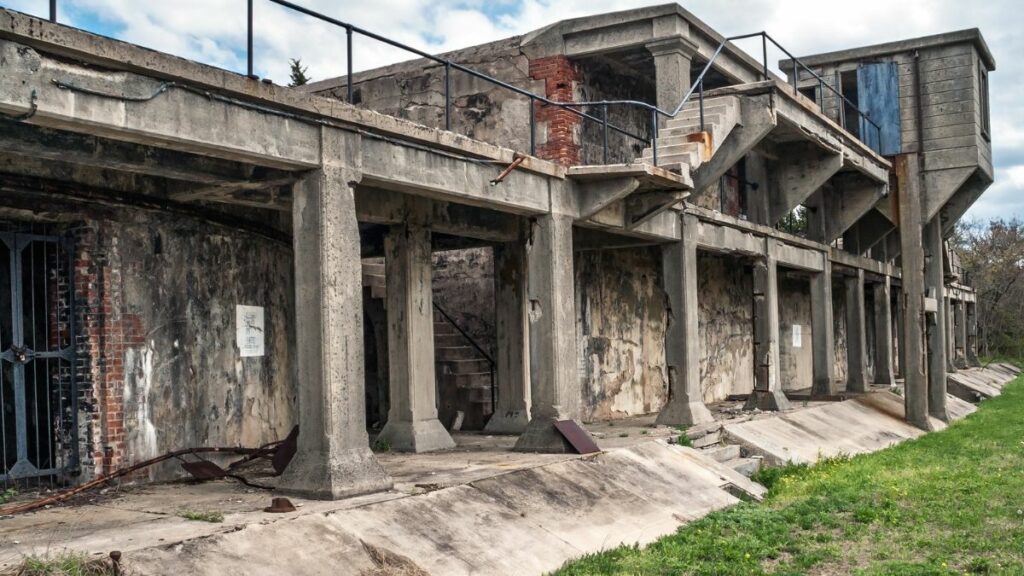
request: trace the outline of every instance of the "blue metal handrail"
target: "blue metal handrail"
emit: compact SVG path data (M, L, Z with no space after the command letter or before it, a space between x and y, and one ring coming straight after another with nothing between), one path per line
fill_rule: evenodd
M793 61L793 89L797 90L801 68L818 80L821 96L819 105L824 111L824 89L827 88L848 105L880 135L881 128L868 115L815 72L801 62L764 31L728 37L723 39L678 105L670 112L649 103L633 100L608 100L581 102L565 102L553 100L492 77L452 61L423 51L296 4L287 0L265 0L272 3L344 29L346 33L347 57L347 101L353 104L353 35L358 34L416 55L444 66L444 130L451 130L451 71L455 70L529 98L529 125L530 155L536 155L536 105L559 107L587 121L599 123L602 131L602 156L604 163L608 163L609 149L608 142L609 130L649 145L652 149L652 163L657 164L658 117L675 118L697 92L699 102L699 115L701 132L705 129L704 103L705 99L704 79L723 50L732 41L761 37L763 56L762 63L764 80L770 79L767 55L767 45L769 41ZM608 122L609 106L628 106L649 111L649 139ZM253 13L254 0L247 0L247 76L254 78L254 36ZM602 111L601 118L579 110L582 107L599 107ZM57 0L50 0L50 21L57 22ZM845 124L845 106L838 105L840 124Z

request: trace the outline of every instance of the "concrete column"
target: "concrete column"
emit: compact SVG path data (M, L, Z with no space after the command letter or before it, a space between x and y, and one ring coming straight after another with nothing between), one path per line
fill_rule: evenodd
M929 316L927 352L928 356L928 414L943 421L948 421L946 406L946 379L948 363L947 358L947 336L948 332L946 299L944 291L943 246L941 223L938 215L922 229L922 242L925 254L924 263L924 274L928 294L935 299L937 306L936 312Z
M681 36L670 38L650 43L646 46L653 56L655 68L657 106L663 111L672 112L681 102L691 85L690 73L692 58L697 50L696 44ZM663 117L658 120L662 126L667 119Z
M902 358L906 361L902 370L905 380L905 416L908 422L922 429L930 430L928 388L928 366L925 347L925 279L924 275L925 257L921 234L922 206L919 160L916 153L897 156L893 161L898 183L899 221L902 270L901 277L904 329L901 335Z
M858 268L853 276L844 276L845 294L847 365L847 391L858 392L865 392L867 388L867 359L866 324L866 313L864 279L864 271Z
M968 368L967 341L966 302L962 300L958 300L955 304L955 340L956 352L955 363L957 368L964 369Z
M360 173L333 165L324 165L321 169L307 174L293 189L293 246L295 257L296 314L295 322L298 395L298 421L300 428L297 453L278 484L280 490L312 498L335 499L390 489L393 483L369 449L365 418L362 291L359 231L355 214L353 183L360 179ZM323 143L325 159L345 159L358 154L358 138L325 129Z
M966 327L967 335L966 352L968 365L972 367L980 367L981 365L978 353L979 341L978 337L977 314L977 305L974 301L965 303L966 311Z
M874 380L875 384L890 385L895 382L893 364L893 343L890 277L886 276L882 281L873 284L873 292L875 327L875 361Z
M810 282L812 333L812 368L813 374L812 395L832 395L836 393L834 332L831 265L827 255L823 255L823 271L812 275Z
M431 278L432 272L431 235L429 229L415 221L415 215L411 213L405 223L393 225L385 239L385 258L390 390L390 404L388 420L377 440L389 443L393 450L419 453L456 447L454 441L438 419L436 400L435 361Z
M504 243L494 248L495 318L497 340L496 371L497 400L493 415L485 427L485 431L495 434L521 434L529 423L529 404L530 400L528 338L529 323L527 293L526 249L524 241Z
M906 355L906 348L904 340L905 328L905 308L902 287L897 292L894 299L893 314L895 326L896 352L896 368L895 373L897 378L903 379L905 377Z
M945 336L946 346L946 355L947 373L956 373L957 369L955 361L956 357L956 336L955 313L956 301L952 298L948 296L945 300L946 305L945 310L945 320L946 332Z
M756 408L763 410L784 410L790 407L789 401L784 394L780 377L779 320L777 281L776 241L770 238L765 240L765 257L755 261L753 268L754 304L754 363L755 377L754 388L745 406L749 410Z
M552 425L558 420L578 420L580 415L581 393L580 383L576 373L577 358L572 240L572 217L558 214L549 214L537 218L532 225L531 241L527 246L527 291L529 303L529 339L531 402L530 422L515 446L515 450L541 452L570 452L571 448Z
M703 401L703 393L700 380L697 246L698 217L688 214L682 216L682 241L666 245L662 250L663 275L664 289L668 296L669 314L665 348L666 360L669 383L669 400L658 415L656 423L677 426L689 426L711 422L713 417Z

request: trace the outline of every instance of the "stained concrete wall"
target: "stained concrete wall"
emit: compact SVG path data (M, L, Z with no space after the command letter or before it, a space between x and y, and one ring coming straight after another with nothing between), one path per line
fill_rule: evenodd
M97 305L105 308L107 331L116 318L123 332L104 336L124 339L127 345L105 358L89 358L95 370L107 370L106 383L96 383L94 393L100 411L107 411L108 425L93 428L92 450L102 453L106 445L123 452L123 463L136 462L175 449L193 446L255 446L284 437L293 425L296 391L294 376L294 302L292 253L289 246L186 218L133 211L87 222L93 243L77 247L97 272L98 289L107 295ZM242 359L236 346L236 304L265 307L265 356ZM148 470L149 479L165 479L182 474L179 465L173 462ZM118 445L117 410L123 415L123 442ZM123 389L116 380L116 366L123 365ZM105 393L106 405L99 403Z
M575 278L578 356L585 420L611 419L659 411L666 400L667 382L664 347L667 317L666 297L662 288L660 247L580 252L575 254Z
M780 379L784 390L801 390L811 388L813 381L813 371L810 286L808 278L780 271L778 288L780 333L779 337L780 355Z
M627 68L625 64L605 57L584 58L577 61L580 79L577 88L577 101L595 101L624 99L656 103L655 71L653 61L648 54L646 59L640 58L634 68ZM608 141L608 163L632 162L641 156L650 136L650 118L648 113L640 108L628 106L608 106L608 122L646 140L644 141L609 130ZM603 152L603 128L598 122L586 121L581 123L580 132L582 160L583 164L601 164ZM584 111L598 118L603 118L604 109L600 107L587 107Z
M700 369L704 400L708 402L723 399L729 395L749 393L753 387L754 376L753 339L753 281L751 272L741 259L698 252L699 334L701 344Z

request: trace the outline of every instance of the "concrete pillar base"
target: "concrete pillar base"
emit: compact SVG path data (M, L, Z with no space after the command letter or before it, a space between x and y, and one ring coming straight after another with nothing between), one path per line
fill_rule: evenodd
M484 427L484 431L491 434L502 435L520 435L525 431L529 423L529 417L526 411L517 411L511 411L495 413Z
M343 450L332 456L332 461L325 466L322 461L327 455L300 452L290 464L281 478L276 491L312 499L334 500L389 490L393 487L393 482L368 447Z
M399 452L409 452L420 453L454 448L456 444L448 432L436 417L435 419L407 422L389 420L384 427L378 437L378 442L388 442L392 450Z
M656 424L660 425L677 426L693 426L713 422L714 418L710 411L703 402L698 401L696 402L670 402L660 411L656 420Z
M528 426L519 437L513 449L514 451L523 452L556 453L576 453L569 442L554 428L555 418L539 418L535 417L530 421Z
M753 390L750 395L744 406L744 410L749 410L758 409L762 411L782 411L790 409L791 405L788 399L782 391L778 390Z

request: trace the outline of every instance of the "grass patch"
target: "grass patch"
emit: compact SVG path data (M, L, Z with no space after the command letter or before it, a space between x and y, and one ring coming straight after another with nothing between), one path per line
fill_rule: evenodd
M813 466L790 466L760 471L756 479L771 489L764 503L745 503L709 515L642 549L634 546L621 547L571 562L556 573L561 576L594 575L742 575L852 574L862 576L901 575L1024 574L1024 378L1019 378L998 397L982 403L976 413L944 430L871 455L827 459Z
M187 511L179 513L179 516L188 520L215 523L223 522L225 516L220 512L209 512Z
M8 488L0 493L0 505L6 504L11 501L15 498L17 494L17 490L13 488Z
M47 557L30 556L25 559L19 569L6 574L21 576L104 576L116 574L109 560L105 558L98 558L79 553L66 553Z

